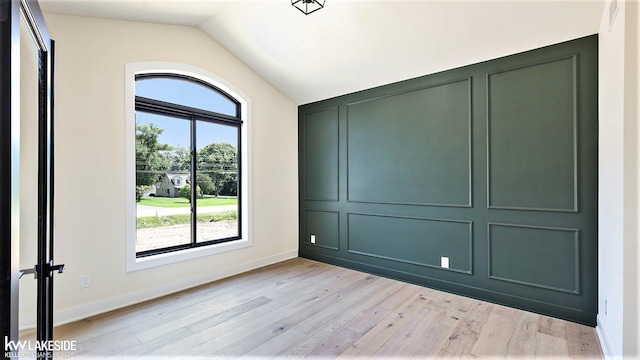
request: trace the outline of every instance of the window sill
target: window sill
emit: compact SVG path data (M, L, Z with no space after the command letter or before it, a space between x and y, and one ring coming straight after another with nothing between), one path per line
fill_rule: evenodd
M170 264L178 262L197 258L239 249L249 247L253 244L249 239L241 239L222 243L177 251L149 256L139 258L135 257L135 253L128 252L127 261L127 272L131 272Z

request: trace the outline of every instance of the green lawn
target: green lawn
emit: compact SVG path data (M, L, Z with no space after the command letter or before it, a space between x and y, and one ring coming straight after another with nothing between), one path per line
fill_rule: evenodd
M149 197L142 197L142 199L136 204L141 205L172 208L181 207L188 207L189 203L188 199L184 198ZM221 196L217 197L206 195L202 198L197 200L197 205L200 206L236 205L237 203L237 197L229 196Z
M187 214L182 215L171 215L158 217L154 216L150 217L143 217L137 218L137 229L158 227L182 224L189 224L191 215ZM237 211L226 212L203 214L197 214L197 222L223 221L228 220L237 220Z

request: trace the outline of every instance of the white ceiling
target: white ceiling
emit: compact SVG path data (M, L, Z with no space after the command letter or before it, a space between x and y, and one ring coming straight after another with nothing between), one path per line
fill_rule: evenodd
M290 0L40 0L42 11L87 16L197 26L298 104L302 104L507 55L596 33L599 28L604 0L549 0L545 1L501 0L434 1L430 0L326 0L325 8L306 16L292 6Z

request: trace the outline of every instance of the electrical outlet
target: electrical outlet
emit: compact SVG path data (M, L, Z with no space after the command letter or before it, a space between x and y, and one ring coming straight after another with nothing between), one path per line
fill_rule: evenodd
M316 236L313 234L311 234L310 237L310 242L313 244L317 243L316 242Z
M606 317L608 312L607 300L606 298L604 301L604 311Z
M442 256L444 257L441 257L441 267L444 268L449 268L449 259L450 258Z
M85 288L90 287L91 283L91 279L89 274L85 274L87 275L82 275L80 278L80 288Z

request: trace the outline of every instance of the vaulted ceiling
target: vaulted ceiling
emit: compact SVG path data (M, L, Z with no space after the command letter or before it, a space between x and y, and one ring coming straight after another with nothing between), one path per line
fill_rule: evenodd
M255 71L298 104L302 104L507 55L597 33L604 5L604 0L558 0L536 1L514 0L466 0L326 0L325 8L306 16L291 5L291 0L39 0L43 11L86 16L194 26L199 27Z

